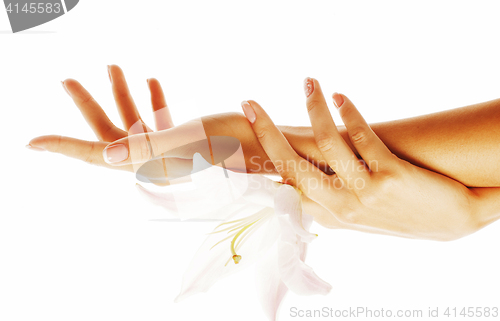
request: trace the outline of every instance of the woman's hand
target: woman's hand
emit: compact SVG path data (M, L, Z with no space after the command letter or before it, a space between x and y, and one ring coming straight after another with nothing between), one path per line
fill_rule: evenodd
M150 147L155 148L152 152L156 155L172 150L176 151L176 157L163 158L160 171L148 175L162 178L165 184L165 177L178 169L191 171L190 159L195 152L200 152L209 159L207 136L226 136L236 138L241 144L244 154L246 165L229 161L224 164L229 168L238 171L247 171L271 174L275 173L273 166L265 166L268 162L267 156L255 136L245 117L239 113L227 113L202 117L174 127L160 83L154 77L148 80L157 132L153 132L142 120L128 88L123 72L117 65L110 65L108 71L114 97L125 130L120 129L111 122L103 110L87 90L76 80L68 79L63 82L63 87L75 103L89 125L97 136L98 141L88 141L57 135L49 135L33 138L27 147L33 150L56 152L91 164L110 168L135 172L152 157ZM126 150L110 152L110 143L122 140L128 141L128 137L134 137L137 144L132 152ZM136 157L132 160L129 156L135 153ZM167 167L171 170L167 174Z
M44 150L59 153L74 158L82 160L90 164L129 171L133 171L132 166L115 167L106 163L102 156L104 149L109 143L139 132L153 132L142 120L128 88L123 71L117 65L110 65L108 69L109 78L112 84L112 90L125 130L120 129L111 122L101 107L84 87L77 80L69 79L62 82L63 87L76 104L85 119L97 137L99 141L87 141L56 135L40 136L31 140L28 147L37 150ZM156 79L152 78L147 81L151 95L151 99L157 130L163 130L172 128L173 124L160 83Z
M395 156L374 133L349 99L342 94L334 94L333 99L345 124L352 144L362 158L358 159L339 133L330 114L319 84L316 80L308 78L305 83L308 111L317 146L327 163L336 174L327 175L298 155L293 149L263 109L254 101L243 102L242 107L258 139L284 181L301 189L307 198L321 205L332 214L329 220L322 214L319 222L328 226L330 221L339 221L349 226L358 227L364 226L374 231L405 237L439 240L453 240L472 233L484 225L477 218L474 211L475 194L463 185L445 176L415 166Z

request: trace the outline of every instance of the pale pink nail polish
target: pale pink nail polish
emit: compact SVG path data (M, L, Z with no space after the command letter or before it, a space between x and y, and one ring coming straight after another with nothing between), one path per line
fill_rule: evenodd
M338 93L334 93L332 96L334 103L337 108L339 108L343 105L344 101L343 96Z
M248 101L243 101L241 104L243 111L245 115L250 122L250 123L254 123L256 119L256 115L254 110L250 104L249 105Z
M64 81L61 81L61 83L64 89L69 96L72 97L70 92L68 90L66 86L65 85Z
M314 83L312 78L307 77L304 81L304 90L306 97L308 97L313 93L314 89Z
M105 148L103 152L103 156L106 162L111 163L115 163L123 161L127 159L128 157L128 150L126 146L122 144L118 144L110 147Z
M29 144L25 146L27 148L34 151L45 151L45 149L38 147L32 146Z

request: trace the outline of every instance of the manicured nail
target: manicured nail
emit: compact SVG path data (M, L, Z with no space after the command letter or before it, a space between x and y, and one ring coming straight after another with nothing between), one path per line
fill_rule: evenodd
M248 120L252 123L254 123L256 119L256 115L254 110L250 104L249 105L248 101L243 101L241 104L243 111Z
M70 97L72 97L70 93L65 85L64 81L61 81L61 83L64 89Z
M128 150L126 146L122 144L118 144L104 149L103 154L104 159L108 162L111 163L115 163L123 161L127 159L128 157Z
M110 69L110 65L107 65L108 74L110 82L112 83L112 79Z
M338 93L334 93L332 96L334 103L337 108L339 108L343 105L344 101L343 96Z
M313 93L314 89L314 83L312 78L307 77L304 81L304 90L306 97L308 97Z
M25 146L27 148L34 151L45 151L45 149L38 147L32 146L29 144Z

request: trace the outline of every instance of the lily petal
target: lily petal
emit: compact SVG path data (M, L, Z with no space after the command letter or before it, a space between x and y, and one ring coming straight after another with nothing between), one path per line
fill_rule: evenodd
M265 257L257 262L256 267L256 285L262 307L269 320L274 321L277 319L277 313L283 299L288 291L287 287L281 280L278 263L278 249L276 243L271 250L269 250Z
M217 183L229 183L234 192L232 197L237 197L242 196L246 201L263 205L269 207L273 207L275 196L281 184L262 175L236 172L222 168L217 166L213 166L209 163L198 153L193 155L193 171L197 174L192 176L193 182L202 185L210 182L212 187ZM200 171L200 169L205 169Z
M293 187L289 185L285 184L281 184L276 193L274 200L274 207L277 215L289 214L290 218L290 222L295 233L300 236L301 240L308 243L317 238L317 234L313 234L307 231L304 227L302 222L303 218L302 211L302 204L301 199L300 192Z
M149 190L138 184L136 184L137 189L147 200L156 205L163 207L169 214L184 220L196 218L197 219L205 219L224 220L230 218L236 213L243 211L252 213L264 207L243 201L243 199L236 200L228 204L213 204L210 200L206 200L209 196L202 196L201 199L197 197L199 191L187 190L188 191L178 190L174 192L162 193Z
M193 157L193 170L191 176L192 182L183 184L174 185L163 187L167 192L155 192L138 185L139 191L150 201L155 204L163 207L171 214L182 219L182 220L195 218L216 219L226 219L239 210L244 209L247 204L241 197L248 185L247 180L247 174L234 176L235 173L231 172L219 167L213 166L209 163L197 152Z
M304 263L305 255L307 244L300 241L299 237L294 232L288 215L282 215L278 217L281 230L281 238L278 242L278 262L281 279L290 290L299 295L327 294L331 291L332 286L320 278L314 273L313 269Z
M277 220L273 213L271 208L266 208L262 210L264 217L259 223L261 224L240 248L237 252L242 258L239 264L235 264L232 259L232 255L230 251L231 242L231 238L216 244L228 236L226 233L217 233L209 235L197 252L185 273L183 277L183 283L181 291L175 301L178 302L194 294L201 292L206 292L217 280L248 267L258 258L267 252L271 246L275 243L279 235L279 225Z
M234 172L217 166L213 166L204 159L200 154L193 154L193 170L191 176L191 182L187 183L162 187L166 192L155 192L138 185L138 189L147 199L155 204L163 207L171 214L184 220L193 218L218 219L226 219L249 203L270 207L274 206L275 195L281 184L263 176L251 174Z

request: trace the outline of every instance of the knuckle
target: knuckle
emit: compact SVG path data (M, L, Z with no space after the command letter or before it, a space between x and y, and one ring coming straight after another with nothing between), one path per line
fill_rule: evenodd
M47 136L49 142L50 142L49 146L49 150L55 153L61 153L63 143L61 135L49 135L51 136Z
M62 136L60 135L55 135L54 138L55 138L55 142L53 151L57 153L61 153L60 152L62 145Z
M266 126L262 126L255 130L255 134L258 139L261 140L266 138L269 132L269 128Z
M353 211L346 211L338 215L338 220L345 224L358 224L360 221L360 216L357 212Z
M368 138L368 133L366 129L364 128L356 128L352 131L351 140L352 142L356 144L363 144L367 142Z
M325 132L321 132L323 133L319 133L316 137L316 143L318 148L322 151L330 151L334 149L335 145L335 140L332 134Z
M94 164L95 162L94 156L95 148L96 147L95 142L89 142L89 148L85 158L84 161L85 162L89 164Z
M83 97L82 96L81 104L83 105L87 105L95 100L93 98L91 95L88 94Z
M125 100L125 99L129 99L130 97L129 91L128 90L120 89L116 91L116 94L118 98Z
M306 105L308 112L310 112L315 108L320 105L320 101L318 99L314 99L314 98L312 99L308 99L306 103Z

